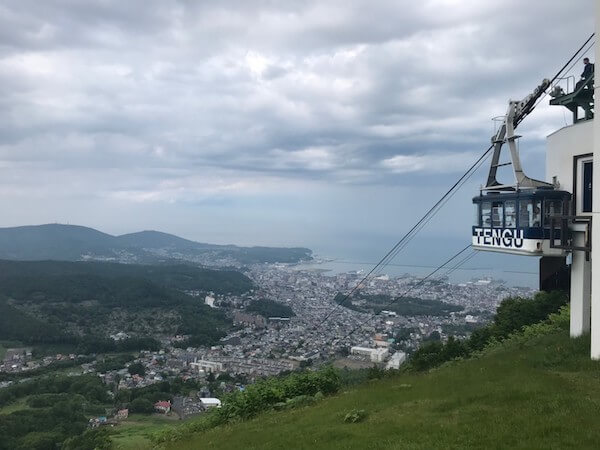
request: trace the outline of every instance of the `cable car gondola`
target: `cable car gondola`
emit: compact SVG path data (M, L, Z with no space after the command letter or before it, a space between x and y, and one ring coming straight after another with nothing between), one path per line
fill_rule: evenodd
M566 191L542 188L533 190L524 190L512 192L492 192L484 193L473 198L476 209L475 223L472 230L472 245L474 249L537 256L546 255L559 256L563 254L562 250L550 247L550 242L552 231L556 240L560 239L560 230L551 230L551 217L562 215L564 211L568 210L572 195Z
M472 199L476 209L475 223L472 229L472 247L477 250L491 251L534 256L561 256L565 254L563 249L556 248L555 243L560 243L560 230L554 230L552 226L552 217L559 217L567 214L570 209L571 196L569 192L557 189L553 184L530 178L523 172L516 143L518 137L513 131L523 118L533 110L536 101L550 85L549 80L543 80L542 84L531 94L522 101L509 101L509 107L502 124L492 139L494 150L486 186L481 188L480 194ZM506 165L511 165L515 176L515 183L511 185L503 185L496 180L497 168ZM499 161L503 143L508 143L511 161L502 165Z

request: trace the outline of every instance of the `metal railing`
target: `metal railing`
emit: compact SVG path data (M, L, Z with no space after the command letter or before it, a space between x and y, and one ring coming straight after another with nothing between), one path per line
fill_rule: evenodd
M568 94L574 91L576 82L575 77L574 75L570 75L565 77L560 77L556 79L556 83L552 86L554 87L558 86L562 88L561 83L561 82L566 81L566 85L564 90L562 91Z
M561 249L571 251L582 251L586 253L586 259L589 260L591 249L592 217L590 216L562 215L549 216L550 222L550 248ZM581 224L585 226L585 234L584 245L575 245L571 228L575 224ZM556 244L556 236L558 234L560 243Z

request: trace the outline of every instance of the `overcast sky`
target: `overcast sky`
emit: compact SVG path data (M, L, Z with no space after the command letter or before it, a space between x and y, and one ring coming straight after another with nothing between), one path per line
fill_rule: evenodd
M478 0L310 1L186 1L0 0L0 227L55 222L86 225L114 234L154 228L204 242L276 245L301 245L334 252L336 247L386 249L412 225L488 145L493 130L490 117L505 113L508 98L523 98L545 77L550 78L593 31L593 0L512 0L495 2ZM544 137L569 120L563 109L543 104L520 128L525 169L543 178ZM424 233L424 238L468 240L472 218L471 199L486 174L482 173L460 191ZM580 61L573 72L581 73Z

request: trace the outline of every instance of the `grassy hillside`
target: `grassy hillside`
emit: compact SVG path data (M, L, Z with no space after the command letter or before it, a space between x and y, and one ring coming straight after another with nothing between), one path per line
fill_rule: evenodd
M314 406L283 412L269 412L249 421L221 427L193 435L187 440L170 444L166 448L183 449L292 449L343 449L522 448L597 448L600 432L597 425L600 421L600 363L589 360L589 336L573 340L568 337L566 316L564 312L559 326L541 332L537 325L528 328L526 335L520 334L489 350L481 357L449 363L426 374L407 374L370 382L321 401ZM361 423L344 423L345 414L354 409L364 410L368 417Z

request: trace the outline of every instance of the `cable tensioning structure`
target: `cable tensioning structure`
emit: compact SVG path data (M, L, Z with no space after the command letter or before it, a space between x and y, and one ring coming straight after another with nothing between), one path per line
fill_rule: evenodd
M591 43L588 47L584 49L584 48L592 39L596 35L593 32L586 41L570 59L561 69L550 81L549 86L552 87L553 83L564 72L569 73L575 65L577 63L582 59L583 55L589 51L595 44L595 41L591 42ZM536 108L543 100L548 94L548 89L538 100L533 107L532 110ZM582 55L577 58L578 54L582 54Z

